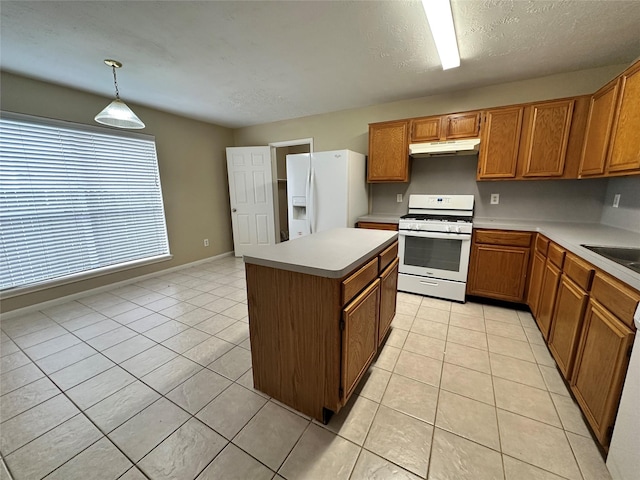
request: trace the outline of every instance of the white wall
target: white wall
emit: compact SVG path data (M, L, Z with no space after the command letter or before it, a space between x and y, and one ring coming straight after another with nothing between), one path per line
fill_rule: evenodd
M609 179L607 188L604 199L604 203L601 218L601 223L633 231L640 232L640 176L632 177L621 177ZM615 193L621 195L618 209L612 207Z

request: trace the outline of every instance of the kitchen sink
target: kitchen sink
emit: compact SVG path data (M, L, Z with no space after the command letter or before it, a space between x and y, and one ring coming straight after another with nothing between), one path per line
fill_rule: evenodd
M581 246L632 270L640 274L640 248L614 247L583 245Z

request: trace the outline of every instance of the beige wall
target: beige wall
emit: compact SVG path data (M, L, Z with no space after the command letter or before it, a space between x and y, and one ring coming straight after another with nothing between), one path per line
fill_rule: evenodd
M140 132L155 135L172 260L10 298L2 301L2 311L7 311L87 290L202 259L233 250L230 218L225 148L233 145L232 130L136 105L129 104L147 126ZM0 88L1 110L47 117L94 125L93 118L111 99L7 73L2 71ZM209 238L210 247L203 247L203 238Z
M285 141L300 138L313 137L315 151L322 151L347 148L364 154L368 154L368 123L478 109L541 100L592 93L623 70L627 65L616 65L485 87L349 110L300 118L248 127L234 130L235 146L265 145L271 142Z

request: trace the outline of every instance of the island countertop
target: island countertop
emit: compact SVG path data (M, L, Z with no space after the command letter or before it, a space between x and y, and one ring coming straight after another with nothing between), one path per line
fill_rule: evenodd
M397 239L397 232L390 231L349 228L339 228L321 232L291 240L274 245L249 247L244 255L244 262L274 268L329 278L339 278L343 277L361 264L364 260L381 251Z

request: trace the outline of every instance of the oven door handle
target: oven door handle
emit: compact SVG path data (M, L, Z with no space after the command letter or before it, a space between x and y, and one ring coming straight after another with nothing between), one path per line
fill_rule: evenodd
M450 239L471 240L471 233L458 233L436 232L412 231L405 231L401 230L397 233L401 236L417 237L426 238L446 239Z

